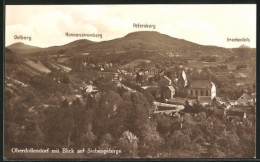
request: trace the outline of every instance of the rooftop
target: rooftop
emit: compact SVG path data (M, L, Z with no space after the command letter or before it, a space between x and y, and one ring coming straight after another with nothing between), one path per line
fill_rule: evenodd
M194 80L196 81L191 81L188 87L191 88L211 88L212 86L211 82L207 80Z
M249 100L253 98L250 94L246 93L243 93L241 97L239 99L245 100Z
M168 88L169 88L171 92L175 92L175 90L173 86L168 86Z

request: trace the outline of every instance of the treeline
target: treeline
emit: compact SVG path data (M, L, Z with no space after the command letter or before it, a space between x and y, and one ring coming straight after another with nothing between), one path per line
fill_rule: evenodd
M116 89L111 89L93 97L89 96L84 99L76 99L70 104L68 100L62 101L59 107L54 107L38 110L38 114L35 116L30 115L22 104L17 104L11 109L7 109L6 114L5 131L6 143L9 147L16 147L18 143L22 147L27 147L31 144L35 147L48 147L54 145L58 147L72 147L76 149L87 148L108 149L106 148L123 150L121 155L98 155L104 158L113 157L117 158L124 157L131 157L190 158L194 158L203 157L202 152L207 142L211 145L207 150L207 157L218 158L222 158L231 157L235 158L244 157L255 157L255 127L249 125L246 119L242 124L232 123L226 123L223 119L214 117L211 113L205 112L200 108L201 111L190 113L185 111L180 117L173 117L165 115L153 114L152 100L149 100L146 95L138 92L134 93L125 92L120 95ZM85 154L86 158L92 155Z

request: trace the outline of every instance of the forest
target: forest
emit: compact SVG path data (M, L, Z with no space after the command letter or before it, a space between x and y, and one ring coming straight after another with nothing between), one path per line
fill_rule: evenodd
M137 157L184 158L212 157L213 158L244 157L252 158L255 154L255 126L248 124L248 119L244 119L242 123L231 123L224 120L220 117L210 113L204 109L194 112L190 111L187 105L181 117L175 117L159 114L152 114L153 111L151 95L143 94L139 92L131 93L119 89L111 83L108 89L103 90L99 95L94 97L88 96L82 100L76 99L70 104L66 99L61 102L58 107L54 106L48 108L36 107L38 110L36 114L24 111L25 107L24 103L36 102L37 97L29 97L33 94L26 94L23 100L11 106L11 102L5 101L6 107L12 107L12 109L6 109L5 116L5 129L6 144L7 148L16 147L55 148L62 148L66 147L78 149L82 148L113 149L122 150L122 153L117 155L112 154L98 155L98 157L103 158L114 157L118 158L122 157L139 158ZM94 157L90 154L84 154L85 157ZM108 87L101 84L99 86ZM208 150L203 155L205 149Z

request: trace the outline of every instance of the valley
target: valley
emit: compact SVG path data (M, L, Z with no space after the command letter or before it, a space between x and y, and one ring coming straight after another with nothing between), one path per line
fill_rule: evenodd
M119 157L188 157L201 157L205 154L209 157L252 157L254 153L253 145L255 145L256 73L256 48L234 48L230 49L213 46L206 46L175 38L156 32L143 31L131 33L123 37L107 41L97 42L86 40L79 40L60 46L41 48L18 43L5 47L5 136L9 137L5 144L9 148L14 146L44 148L50 147L57 148L71 147L76 148L89 147L122 149L124 151ZM204 80L215 85L215 95L204 93ZM80 154L77 158L90 158L90 154ZM205 146L209 140L212 147L205 152ZM119 156L106 154L98 156L103 158ZM201 83L194 89L191 85L196 81ZM36 158L34 154L26 154L26 158ZM72 155L61 155L63 159ZM8 156L13 156L7 149ZM235 100L239 104L231 104ZM171 107L178 107L177 111ZM239 147L242 149L231 149ZM195 97L190 97L196 93Z

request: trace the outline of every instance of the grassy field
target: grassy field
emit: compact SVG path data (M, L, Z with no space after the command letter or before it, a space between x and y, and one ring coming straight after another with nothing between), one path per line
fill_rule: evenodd
M26 61L25 63L33 69L43 73L49 73L52 71L47 68L39 61L36 63L30 60Z
M142 63L149 63L152 61L143 59L138 59L133 61L132 61L126 64L121 66L121 68L124 68L122 69L127 68L133 68L137 66Z

